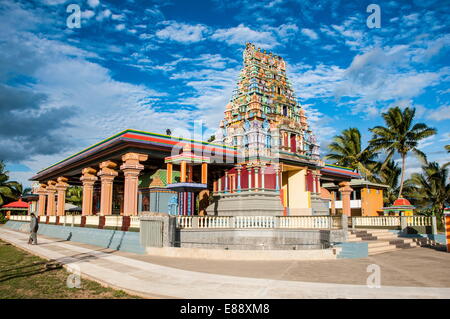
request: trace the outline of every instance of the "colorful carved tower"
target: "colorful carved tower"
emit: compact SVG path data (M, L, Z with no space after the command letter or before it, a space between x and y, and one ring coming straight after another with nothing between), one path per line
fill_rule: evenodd
M304 110L296 98L292 86L286 75L286 66L284 60L280 57L257 48L253 44L247 43L243 54L244 66L239 76L238 85L226 107L224 119L220 122L220 132L217 137L218 142L238 147L245 162L269 162L281 156L319 160L319 146L308 125Z
M324 165L319 156L319 146L314 135L309 127L305 111L297 100L292 85L287 78L285 61L281 57L257 48L248 42L243 53L244 66L240 73L237 86L225 110L215 142L237 147L240 156L237 165L218 177L213 190L215 202L207 208L208 214L221 215L325 215L329 213L328 202L324 202L320 197L320 170Z

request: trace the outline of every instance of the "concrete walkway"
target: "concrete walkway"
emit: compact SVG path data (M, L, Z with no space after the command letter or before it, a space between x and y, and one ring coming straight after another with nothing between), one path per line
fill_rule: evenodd
M69 270L76 265L81 270L82 276L99 282L111 287L121 289L133 294L153 298L240 298L244 299L251 298L450 298L450 288L408 287L383 286L379 288L369 288L363 285L338 284L257 278L241 277L186 270L160 265L147 261L145 256L117 252L93 246L64 241L57 239L38 237L39 245L35 246L27 245L27 234L0 227L0 239L4 240L43 258L55 260L65 265ZM433 269L434 275L439 278L442 275ZM208 261L204 259L203 264L208 265ZM333 272L332 267L329 272Z

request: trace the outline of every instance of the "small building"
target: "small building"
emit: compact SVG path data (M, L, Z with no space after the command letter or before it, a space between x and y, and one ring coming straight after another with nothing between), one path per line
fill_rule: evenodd
M5 212L6 219L7 218L9 218L12 212L24 214L28 214L29 205L20 198L18 201L13 202L6 204L2 206L1 211Z
M352 190L350 196L350 202L351 216L376 216L383 215L383 191L389 187L387 185L375 183L362 179L352 179L349 184L349 185ZM338 214L342 214L343 205L342 194L339 190L340 186L333 183L323 183L321 191L321 197L330 200L329 206L332 215Z
M392 206L388 207L383 207L383 215L386 216L413 216L413 212L415 208L407 199L401 197L394 201L394 202Z

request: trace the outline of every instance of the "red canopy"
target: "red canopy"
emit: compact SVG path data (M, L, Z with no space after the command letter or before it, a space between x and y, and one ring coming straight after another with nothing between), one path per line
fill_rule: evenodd
M393 206L411 206L411 204L407 199L403 198L399 198L394 201Z
M22 201L22 199L17 200L19 201L8 203L10 204L3 205L2 208L19 208L28 209L29 206L28 203Z

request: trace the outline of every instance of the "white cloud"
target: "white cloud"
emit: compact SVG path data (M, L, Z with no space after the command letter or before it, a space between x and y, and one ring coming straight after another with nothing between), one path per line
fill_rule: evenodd
M306 35L308 37L313 40L317 40L318 38L318 36L316 32L311 29L306 28L302 28L301 30L302 34Z
M118 25L117 24L115 28L117 31L121 31L125 29L125 24L119 24Z
M297 25L296 25L292 23L287 23L289 24L284 24L279 26L275 28L274 29L280 38L284 40L288 39L296 34L296 32L300 29L298 29Z
M436 137L437 136L433 135L425 138L419 141L417 148L422 150L422 149L434 144Z
M437 121L450 120L450 105L443 105L438 108L433 110L428 110L427 115L426 113L426 118Z
M330 138L336 134L336 128L328 124L333 123L330 117L321 112L316 108L313 107L312 104L302 104L302 106L305 111L305 115L307 116L307 120L309 124L311 129L316 136L323 149L329 144ZM324 150L322 149L322 153Z
M208 33L208 29L206 26L199 24L195 25L191 25L183 23L179 23L175 21L166 21L164 24L166 27L156 32L156 36L163 39L174 41L182 43L192 43L201 41L205 39L205 35Z
M91 10L86 10L82 12L81 16L86 19L88 19L92 18L95 14L95 12Z
M99 21L102 21L107 18L111 17L112 13L109 9L106 9L102 11L98 14L96 19Z
M90 7L93 8L97 7L100 3L99 0L88 0L87 2Z
M111 17L112 21L113 20L123 21L125 19L125 15L121 14L112 14Z
M441 139L440 137L439 141L443 142L441 141L445 142L450 141L450 132L446 132L446 133L441 134Z
M303 99L326 97L332 97L335 93L335 89L342 81L344 70L337 66L332 66L321 64L314 67L307 66L305 71L305 65L300 65L288 66L288 75L292 82L298 96Z
M445 69L437 72L418 72L416 68L410 66L408 57L413 53L408 46L401 45L390 48L375 48L359 55L355 56L350 66L346 69L341 82L336 86L335 90L336 96L343 96L356 97L360 103L367 105L375 102L395 100L396 101L410 99L419 95L423 92L425 88L435 85L449 72ZM355 109L357 112L362 110Z
M210 129L217 128L219 123L223 118L224 107L228 102L236 85L236 78L241 67L239 66L229 68L220 70L215 69L208 67L199 69L195 71L186 71L173 74L170 79L184 80L186 85L192 87L196 92L194 95L180 98L177 103L188 106L194 106L195 108L191 115L196 119L204 121Z
M221 29L216 30L211 37L211 39L225 42L230 45L243 45L247 42L251 42L260 47L265 49L269 49L279 44L271 32L267 31L256 31L251 29L243 24L241 24L236 27Z

